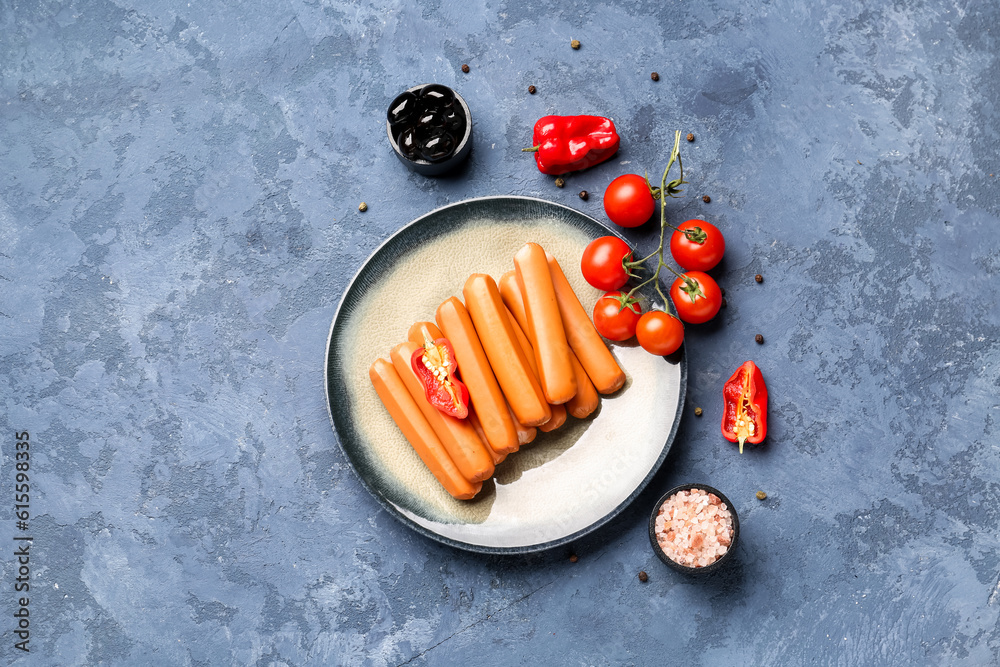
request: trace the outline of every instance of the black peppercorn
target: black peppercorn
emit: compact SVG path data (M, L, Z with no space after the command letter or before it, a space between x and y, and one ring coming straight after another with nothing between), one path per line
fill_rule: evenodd
M686 138L688 142L693 142L695 139L695 135L694 137L693 133L688 133L686 137Z
M763 281L763 276L760 274L756 274L754 278L757 283L762 283Z
M569 558L570 562L575 564L578 560L578 556L575 554L571 554Z
M710 203L711 201L711 197L708 195L703 195L702 200L706 203Z
M651 79L654 81L659 81L660 77L658 73L656 72L652 72L651 75Z
M537 89L534 85L529 85L528 88L528 92L533 95L535 94Z
M583 191L580 191L579 196L581 199L586 201L589 197L589 193L585 190L581 190Z
M648 580L648 574L644 571L640 571L638 574L638 579L642 582L647 582Z
M464 64L460 67L463 73L468 73L470 72L470 68L468 64Z
M763 344L764 343L764 339L762 335L758 333L758 334L755 335L755 342L759 344Z

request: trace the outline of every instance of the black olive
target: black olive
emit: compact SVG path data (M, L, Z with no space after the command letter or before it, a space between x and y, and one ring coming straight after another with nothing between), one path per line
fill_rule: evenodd
M423 112L417 117L413 126L422 140L428 138L433 134L444 127L444 120L441 113L433 110Z
M451 107L455 99L454 92L449 88L441 84L428 84L419 91L420 99L424 109L438 109Z
M441 117L443 127L456 136L459 137L463 136L465 132L466 122L465 114L457 106L444 112Z
M407 91L396 97L390 105L387 114L387 118L392 128L396 129L408 123L413 120L417 113L419 104L417 96L413 93Z
M432 135L421 144L420 149L420 153L421 157L429 162L439 162L446 159L452 155L457 144L455 137L446 131L441 130Z
M403 129L397 137L397 143L402 153L408 158L412 160L420 159L420 152L415 129L411 127Z

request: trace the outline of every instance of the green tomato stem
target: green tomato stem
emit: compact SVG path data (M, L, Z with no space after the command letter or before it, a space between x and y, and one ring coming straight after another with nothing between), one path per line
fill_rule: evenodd
M656 290L659 295L663 299L664 307L666 310L669 300L662 290L658 281L656 285Z
M647 175L646 182L654 198L660 201L660 236L658 248L654 252L640 260L622 263L627 270L640 267L653 258L657 257L657 265L651 277L634 287L622 298L621 302L632 299L639 290L650 283L654 283L657 292L664 302L664 310L669 313L669 300L662 290L658 278L661 271L664 267L679 277L683 278L688 290L697 289L697 283L689 278L678 273L663 261L663 253L665 245L666 233L667 228L686 234L691 241L698 242L688 234L694 230L683 231L667 223L666 218L666 197L676 197L682 192L680 186L686 183L683 179L683 167L679 150L681 134L679 130L675 132L675 142L667 165L662 175L660 187L655 189L650 183ZM679 170L679 177L668 182L667 177L675 161Z

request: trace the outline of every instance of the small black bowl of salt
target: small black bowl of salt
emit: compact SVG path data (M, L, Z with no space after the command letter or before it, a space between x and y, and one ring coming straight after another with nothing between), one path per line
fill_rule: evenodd
M728 498L718 490L703 484L684 484L671 489L658 500L649 520L649 536L653 548L660 560L676 571L693 575L705 575L717 570L730 560L739 536L739 522L737 514Z

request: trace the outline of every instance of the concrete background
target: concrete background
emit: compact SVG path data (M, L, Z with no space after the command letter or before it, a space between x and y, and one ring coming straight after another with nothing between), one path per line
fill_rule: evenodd
M813 0L603 3L439 0L417 8L398 3L302 2L22 2L0 1L0 542L0 660L27 664L94 665L520 664L995 665L1000 647L1000 447L997 442L1000 413L1000 194L1000 6L988 0L868 2ZM689 401L672 454L647 491L612 524L568 548L517 559L471 555L420 538L381 511L346 464L328 420L323 387L325 338L340 295L361 261L396 228L435 207L473 196L521 193L565 203L604 220L600 195L611 178L626 172L661 173L675 128L698 138L683 147L689 185L671 220L706 217L727 234L728 254L716 273L729 305L712 324L688 327ZM743 525L737 563L708 581L691 581L662 567L647 544L646 521L656 497L673 484L701 480L732 497ZM410 85L429 81L455 86L473 109L475 145L469 164L452 176L432 181L406 172L388 148L382 118L389 99ZM536 118L549 113L611 115L624 138L618 157L556 186L522 152ZM719 435L722 381L747 358L762 366L772 395L767 444L741 455ZM30 432L31 654L14 649L15 594L14 433ZM644 250L656 247L652 225L629 234Z

